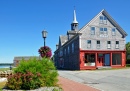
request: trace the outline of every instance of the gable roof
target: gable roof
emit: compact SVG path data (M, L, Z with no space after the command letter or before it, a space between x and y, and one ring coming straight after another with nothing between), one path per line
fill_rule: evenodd
M67 31L67 35L70 34L76 35L75 34L79 31L75 31L73 30L74 31L71 30L69 31Z
M61 47L64 43L68 41L68 39L67 35L60 35L59 37L59 41L61 45Z
M13 58L15 59L13 60L23 60L21 59L27 60L35 58L37 59L41 59L41 57L39 56L18 56Z
M95 16L92 20L80 29L79 32L80 32L86 28L86 26L87 28L89 24L98 18L101 14L105 15L110 22L118 29L121 34L125 37L127 36L127 34L119 25L107 12L104 8L100 13Z

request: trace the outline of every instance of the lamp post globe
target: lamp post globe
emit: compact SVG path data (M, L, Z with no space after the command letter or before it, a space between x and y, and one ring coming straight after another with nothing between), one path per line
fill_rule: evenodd
M44 48L45 46L45 39L47 36L47 34L48 32L44 30L42 32L42 36L44 40Z

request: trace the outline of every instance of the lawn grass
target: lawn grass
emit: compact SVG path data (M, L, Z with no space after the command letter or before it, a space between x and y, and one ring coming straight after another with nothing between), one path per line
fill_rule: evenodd
M126 64L126 67L130 67L130 64Z
M0 71L5 71L10 70L10 68L0 68ZM13 71L15 68L12 68Z
M0 91L2 91L2 90L5 86L6 85L6 81L2 81L4 82L0 82Z
M9 70L9 68L0 68L0 71L4 71Z

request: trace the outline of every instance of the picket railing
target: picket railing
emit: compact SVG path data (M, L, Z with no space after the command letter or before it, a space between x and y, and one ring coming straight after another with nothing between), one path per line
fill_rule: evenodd
M4 77L5 78L12 74L12 71L10 70L6 71L0 71L0 77L3 78Z

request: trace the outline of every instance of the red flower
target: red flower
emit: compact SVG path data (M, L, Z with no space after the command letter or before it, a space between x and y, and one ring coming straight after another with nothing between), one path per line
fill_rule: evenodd
M51 49L47 46L43 46L45 47L41 47L38 51L41 57L43 57L50 58L52 55Z

